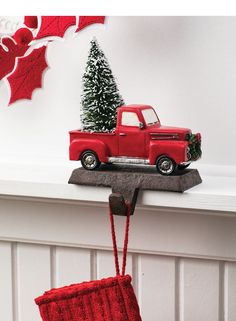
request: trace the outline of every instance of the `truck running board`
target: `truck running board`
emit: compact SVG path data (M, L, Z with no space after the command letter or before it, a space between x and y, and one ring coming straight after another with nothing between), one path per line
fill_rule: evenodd
M149 165L150 163L148 159L138 158L131 158L123 156L119 156L121 157L109 157L108 160L109 163L121 163L138 164L142 164Z

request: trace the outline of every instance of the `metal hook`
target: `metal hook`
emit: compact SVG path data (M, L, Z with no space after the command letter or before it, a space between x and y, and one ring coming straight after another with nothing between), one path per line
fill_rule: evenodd
M111 210L114 215L119 215L123 216L127 215L127 204L130 204L131 211L130 214L133 215L135 208L137 200L139 189L140 188L135 188L127 193L127 191L123 191L123 193L121 193L121 189L119 189L118 188L119 192L115 192L116 189L117 191L117 188L112 188L113 193L109 195L109 205Z

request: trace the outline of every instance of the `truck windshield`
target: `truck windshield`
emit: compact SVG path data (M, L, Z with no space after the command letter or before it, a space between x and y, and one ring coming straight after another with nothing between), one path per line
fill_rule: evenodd
M153 109L149 108L150 109L146 109L142 110L142 113L146 123L146 125L153 125L158 123L159 121L159 120L156 114Z

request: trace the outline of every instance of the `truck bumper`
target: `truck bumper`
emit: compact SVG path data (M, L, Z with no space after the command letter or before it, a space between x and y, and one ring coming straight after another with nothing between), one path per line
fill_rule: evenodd
M192 162L191 161L187 161L185 162L181 162L179 165L187 166L188 165Z

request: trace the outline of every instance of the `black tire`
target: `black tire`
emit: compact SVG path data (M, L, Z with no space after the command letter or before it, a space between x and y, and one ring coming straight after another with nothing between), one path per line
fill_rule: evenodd
M156 163L156 167L158 172L163 175L171 175L176 169L176 165L175 161L170 158L167 156L161 156L157 159Z
M178 170L183 170L187 168L190 164L191 163L184 165L178 165Z
M83 167L87 170L94 170L96 169L100 166L101 162L100 162L96 153L92 151L88 150L84 152L83 152L81 156L81 162Z

